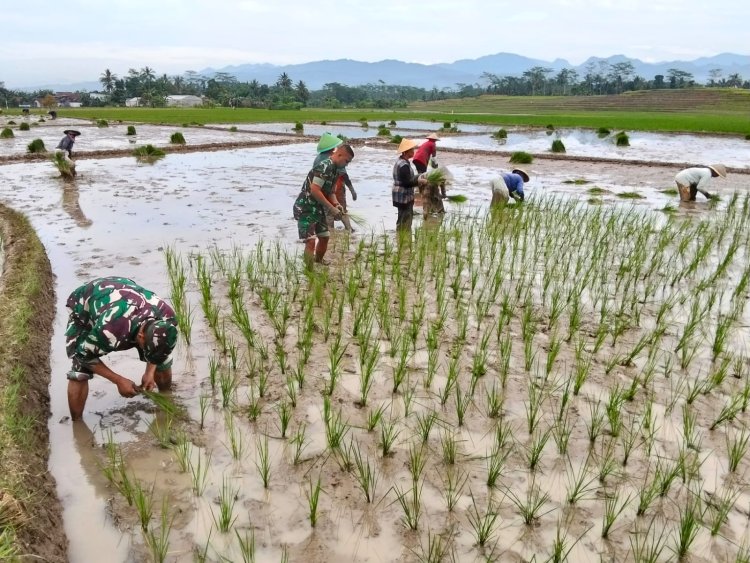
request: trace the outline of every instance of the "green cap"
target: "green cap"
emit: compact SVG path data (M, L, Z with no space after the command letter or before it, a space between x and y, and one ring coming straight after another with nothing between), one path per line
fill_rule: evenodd
M321 137L318 143L317 148L317 152L320 153L326 152L335 148L343 143L343 140L335 136L330 133L326 132Z

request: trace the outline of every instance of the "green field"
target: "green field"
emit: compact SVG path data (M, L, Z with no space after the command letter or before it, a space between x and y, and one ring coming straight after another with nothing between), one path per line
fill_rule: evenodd
M366 118L372 127L392 120L432 120L442 126L443 122L460 123L539 126L607 128L628 130L726 133L746 135L750 132L750 90L682 89L633 92L615 96L570 96L562 97L540 96L492 96L413 103L407 109L391 110L354 109L328 110L324 109L282 110L214 108L58 108L58 116L134 122L192 125L212 123L233 123L355 121Z

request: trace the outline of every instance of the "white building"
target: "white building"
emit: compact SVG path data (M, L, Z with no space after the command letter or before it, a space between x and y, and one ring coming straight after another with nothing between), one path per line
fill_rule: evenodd
M128 107L139 107L141 104L141 98L139 97L132 97L134 98L129 98L125 100L125 106Z
M168 107L190 107L201 106L203 102L202 98L197 96L191 95L170 95L166 97L166 102Z

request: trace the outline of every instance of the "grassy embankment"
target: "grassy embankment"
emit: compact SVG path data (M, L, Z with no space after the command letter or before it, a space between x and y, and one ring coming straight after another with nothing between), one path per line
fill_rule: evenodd
M54 308L48 305L55 302L50 265L43 247L27 219L18 213L0 204L0 238L5 254L2 276L0 280L0 367L0 560L33 554L50 562L64 559L64 534L53 482L47 478L49 396L47 388L49 380L49 337Z
M483 123L501 126L514 125L569 127L573 126L630 130L704 132L750 134L750 90L693 89L632 92L616 96L529 97L493 96L415 103L402 110L346 109L338 110L308 109L297 111L275 111L259 109L203 108L61 108L58 112L60 117L116 120L151 123L180 124L288 122L355 121L365 117L373 125L381 122L411 119L434 121L442 126L443 122L462 123Z

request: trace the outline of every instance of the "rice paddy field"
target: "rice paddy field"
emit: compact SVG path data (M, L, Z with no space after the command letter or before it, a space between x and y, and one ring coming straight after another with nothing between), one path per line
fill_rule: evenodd
M488 181L508 165L506 155L437 148L454 179L447 193L466 195L466 204L448 204L445 217L418 219L412 237L396 237L389 178L396 151L390 143L364 138L348 170L360 197L349 208L362 218L352 235L336 230L329 253L332 265L304 271L290 206L314 156L315 141L303 136L288 145L174 154L150 162L129 157L79 159L77 179L64 183L48 161L0 165L0 198L29 217L44 244L57 277L51 382L50 465L63 504L70 561L89 561L105 552L111 561L750 561L748 301L750 217L749 177L738 157L728 177L711 183L719 199L679 205L671 179L686 155L678 151L646 165L606 159L584 162L544 158L528 166L527 202L490 211ZM102 378L93 379L83 423L72 424L66 417L64 332L67 294L82 282L103 275L127 275L171 301L180 318L181 338L174 355L175 391L126 400ZM110 366L136 380L143 369L133 353L108 356ZM703 149L722 150L721 138L707 137ZM404 130L429 131L429 123L412 122ZM284 134L273 127L246 134ZM211 128L211 136L244 134ZM727 144L726 161L738 150Z

